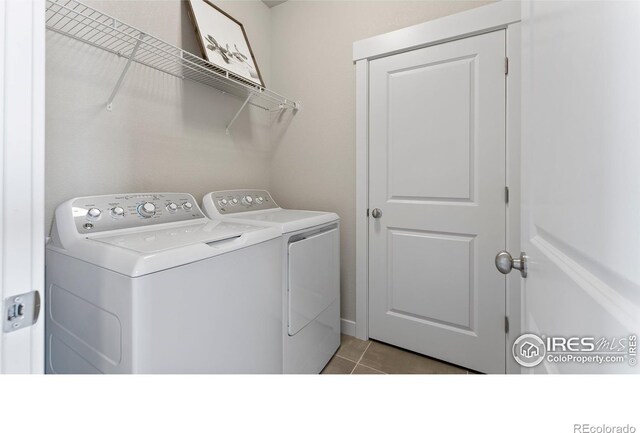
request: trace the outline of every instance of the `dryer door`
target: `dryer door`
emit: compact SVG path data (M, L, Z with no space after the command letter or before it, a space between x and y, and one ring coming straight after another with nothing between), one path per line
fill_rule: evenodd
M339 297L339 231L337 227L304 237L292 237L288 247L288 335L294 335L312 321Z

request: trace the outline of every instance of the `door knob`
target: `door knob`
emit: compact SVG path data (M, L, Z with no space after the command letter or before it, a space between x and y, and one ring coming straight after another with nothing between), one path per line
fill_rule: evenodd
M501 273L506 274L510 273L512 269L516 269L520 271L522 277L525 278L527 277L527 257L525 252L521 252L519 259L514 259L509 252L505 251L501 251L496 255L495 259L495 263L496 267Z
M372 216L377 219L381 217L382 215L382 211L378 208L374 208L372 212Z

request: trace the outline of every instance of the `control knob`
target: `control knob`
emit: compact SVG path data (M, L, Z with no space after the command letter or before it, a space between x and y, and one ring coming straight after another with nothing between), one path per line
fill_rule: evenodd
M192 204L189 202L185 202L182 206L185 211L190 211L192 208Z
M92 208L88 210L87 214L87 218L91 220L97 220L101 215L101 210L97 208Z
M229 203L228 202L226 199L222 199L218 201L219 205L224 207L225 206Z
M233 198L231 201L231 205L237 205L239 201L238 200L237 198Z
M149 218L155 215L156 210L156 206L152 203L150 202L146 202L141 204L140 204L137 209L139 215L145 218Z
M264 198L262 196L258 196L260 197L257 197L256 201L258 204L262 204L264 202Z
M125 211L122 207L118 206L111 208L110 212L112 217L115 218L120 218L124 217L125 213Z
M253 203L253 198L250 196L248 195L244 197L243 196L242 203L248 206L251 206Z
M167 210L171 213L173 213L177 211L178 207L175 203L169 203L166 207Z

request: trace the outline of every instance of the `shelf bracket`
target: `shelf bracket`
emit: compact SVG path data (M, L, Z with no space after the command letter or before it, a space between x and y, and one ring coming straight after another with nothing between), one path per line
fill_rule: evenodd
M139 47L145 36L145 34L141 34L136 43L118 80L107 102L107 110L112 112L112 103L119 89L122 84L130 66L137 52ZM114 25L115 27L115 20Z
M226 127L226 134L229 135L229 130L240 114L249 102L253 94L249 94L244 102L237 112Z

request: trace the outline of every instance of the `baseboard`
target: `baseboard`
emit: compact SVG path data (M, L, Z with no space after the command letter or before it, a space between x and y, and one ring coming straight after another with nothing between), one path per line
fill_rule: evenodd
M356 329L355 325L356 325L355 321L345 319L341 318L341 330L342 334L348 335L351 336L355 336L355 329Z

